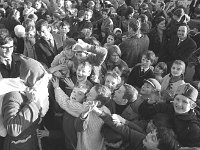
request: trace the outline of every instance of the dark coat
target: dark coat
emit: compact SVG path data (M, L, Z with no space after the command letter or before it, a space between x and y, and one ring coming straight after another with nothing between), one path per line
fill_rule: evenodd
M38 142L36 134L36 130L38 126L39 118L39 106L34 102L29 102L26 96L23 95L19 92L10 92L5 95L3 101L2 108L2 112L4 123L5 128L6 127L7 131L7 135L5 139L4 150L16 150L18 149L23 150L38 150Z
M175 60L181 60L185 62L186 64L188 61L188 59L191 54L196 50L197 46L195 42L188 36L185 40L178 45L179 40L177 36L173 36L169 42L167 44L165 48L163 56L160 59L160 61L163 61L168 63L169 62L173 62Z
M54 48L49 45L47 41L42 38L41 38L36 42L35 47L35 49L37 60L47 67L49 68L50 67L52 62L54 58L58 53L58 52L55 40L54 41Z
M140 114L146 118L147 118L158 113L166 113L170 116L173 121L173 129L177 136L177 140L180 142L181 146L186 147L200 147L200 121L197 120L197 116L196 115L192 110L185 114L176 114L173 107L173 104L169 104L161 103L154 105L145 105L145 103L144 103L140 105L139 110Z
M141 88L144 82L143 83L144 79L153 78L155 77L153 71L150 69L149 69L143 74L141 74L141 66L135 66L131 72L128 78L127 83L135 87Z
M7 68L4 64L0 62L0 78L14 78L19 77L20 60L20 57L23 55L13 53L12 57L11 68Z
M145 35L139 38L135 37L131 37L123 41L119 46L121 50L122 53L121 58L121 59L125 61L129 67L130 68L131 68L137 64L138 63L139 63L141 58L140 58L144 51L148 50L149 44L149 39L147 35Z

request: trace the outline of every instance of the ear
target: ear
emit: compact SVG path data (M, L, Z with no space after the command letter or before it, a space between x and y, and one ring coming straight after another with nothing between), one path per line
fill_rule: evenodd
M191 102L190 106L191 104L190 108L191 106L191 109L193 109L198 105L194 102Z
M127 99L122 99L122 104L125 105L129 102L128 101Z

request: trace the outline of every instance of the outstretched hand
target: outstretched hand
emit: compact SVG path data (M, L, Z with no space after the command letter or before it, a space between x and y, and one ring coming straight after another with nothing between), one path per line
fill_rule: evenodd
M64 81L70 89L73 89L75 85L74 85L73 81L69 78L65 78Z
M53 78L51 81L54 88L60 87L59 86L59 79L57 78Z

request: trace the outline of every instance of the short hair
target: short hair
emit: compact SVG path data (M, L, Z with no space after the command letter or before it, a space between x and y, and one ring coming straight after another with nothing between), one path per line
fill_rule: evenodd
M8 33L8 35L4 34L3 34L1 35L0 36L0 44L1 46L6 44L14 40L13 39Z
M173 13L173 15L178 16L176 17L181 18L185 13L183 9L184 8L180 8L176 9Z
M152 62L152 64L156 63L157 59L157 58L154 52L149 50L145 51L144 52L142 55L142 56L146 56L146 58Z
M86 9L84 13L85 14L86 12L90 12L93 16L93 11L90 9Z
M103 12L107 13L108 16L110 16L111 12L109 8L105 8L103 9L102 10L102 14Z
M61 21L59 24L60 27L69 26L70 28L70 24L66 21Z
M140 14L138 18L142 19L141 20L141 22L145 22L149 20L148 19L147 15L143 14L141 14L141 16Z
M36 14L32 14L28 15L28 18L33 19L31 20L37 21L38 17Z
M136 32L140 30L141 26L139 21L135 19L131 19L131 21L129 23L129 27L132 28L133 31Z
M5 17L5 12L2 10L0 10L1 17L5 18L3 17Z
M128 101L128 103L130 103L137 99L138 93L137 89L136 89L131 85L127 84L122 85L125 87L125 92L123 98L123 99L127 99Z
M92 70L92 65L87 61L85 61L81 63L77 66L81 66L85 68L85 67L89 67L91 72Z
M97 95L96 100L101 102L101 105L104 105L110 101L112 92L111 91L107 86L99 84L98 84L94 86L95 90L97 93Z
M160 67L159 68L163 70L163 72L162 76L165 76L167 73L167 64L164 62L158 62L156 66Z
M162 16L158 16L160 17L155 18L155 26L156 26L161 22L167 20Z
M134 12L134 8L132 6L128 6L125 13L125 18L128 19L128 16Z
M41 31L41 28L44 26L49 27L49 25L47 21L43 19L40 19L36 24L36 29L37 31Z
M120 75L115 72L112 71L108 71L106 74L104 79L106 80L107 77L110 76L117 80L119 85L121 83L121 79Z
M177 150L179 148L179 144L177 140L176 141L176 136L173 130L171 129L169 129L165 127L160 127L156 129L157 133L157 138L159 141L158 148L162 150Z
M176 60L171 64L173 65L174 64L179 65L183 67L183 74L185 71L185 67L186 67L185 63L181 60Z

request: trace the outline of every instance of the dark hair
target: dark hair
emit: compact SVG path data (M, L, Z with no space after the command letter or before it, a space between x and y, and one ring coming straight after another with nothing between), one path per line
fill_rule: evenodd
M132 101L136 100L137 96L138 96L138 92L137 89L135 89L132 85L126 84L122 85L125 87L125 92L123 98L123 99L127 99L129 103L134 102Z
M176 136L173 130L171 129L169 129L164 127L160 127L156 129L157 133L157 138L159 141L158 148L161 150L178 150L179 146L179 144L177 140L176 141Z
M167 73L167 64L164 62L158 62L156 66L158 66L161 70L162 68L163 72L162 77L164 77Z
M102 8L102 13L105 12L106 12L109 17L111 13L111 12L109 8L104 8L103 10Z
M106 86L104 85L98 84L94 86L95 90L97 93L97 95L96 100L101 102L101 105L104 105L110 101L111 97L111 93L110 89Z
M145 51L142 55L142 56L146 56L146 58L152 62L152 64L156 63L157 59L157 58L154 52L149 50Z
M181 18L185 13L183 9L184 8L180 8L176 9L173 13L173 15L178 16L176 17Z
M27 16L29 17L27 18L29 18L33 20L35 19L37 21L38 18L36 14L31 14Z
M61 27L65 26L69 26L70 28L70 24L68 22L64 21L63 21L59 23L60 28Z
M136 32L141 29L140 28L140 26L141 28L140 23L138 20L132 19L131 20L129 23L129 27L132 28L133 31Z
M26 29L28 26L32 26L35 27L35 23L32 19L28 18L23 22L22 26L23 25Z
M125 13L125 19L128 19L128 16L134 12L134 8L132 6L128 6Z
M36 29L37 31L41 31L41 28L44 26L49 27L49 25L47 21L43 19L39 19L41 20L37 21L36 25Z
M1 17L3 17L4 19L5 15L5 14L3 10L0 10Z
M140 14L138 18L140 18L142 23L148 21L148 19L147 15L143 14L141 14L141 16Z
M104 79L107 80L105 79L109 76L113 77L113 78L118 80L118 84L120 84L121 80L121 77L115 72L107 72Z
M6 44L14 40L13 39L10 35L5 36L5 34L1 34L3 35L0 35L0 44L1 46Z
M162 16L158 17L155 19L155 26L156 26L161 22L167 20Z

